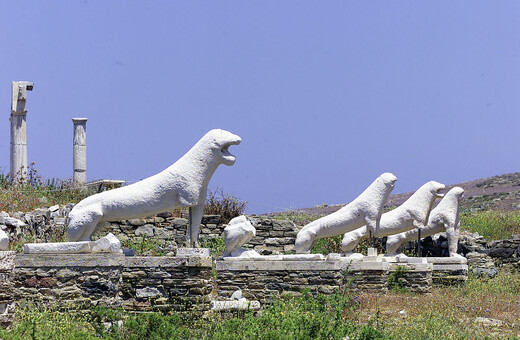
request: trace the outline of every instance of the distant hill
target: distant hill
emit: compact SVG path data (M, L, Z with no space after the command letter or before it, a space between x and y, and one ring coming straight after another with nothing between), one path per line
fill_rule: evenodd
M462 211L494 210L520 210L520 172L508 174L475 180L457 184L448 185L446 192L455 186L462 187L465 191L463 200L461 202L461 207ZM338 210L347 204L327 205L326 204L310 208L298 209L298 211L302 211L306 213L316 215L329 214ZM413 192L404 193L391 195L385 205L387 209L398 206L411 196Z

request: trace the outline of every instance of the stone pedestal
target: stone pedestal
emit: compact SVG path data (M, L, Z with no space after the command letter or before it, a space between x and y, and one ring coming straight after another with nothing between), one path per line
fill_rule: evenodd
M229 297L235 290L242 290L244 297L250 300L259 300L262 304L269 303L274 295L296 295L305 290L315 293L331 294L339 289L350 288L355 288L367 291L386 292L389 287L388 281L392 273L399 271L399 283L401 287L410 291L424 293L431 291L434 265L425 258L402 258L378 256L375 251L370 251L371 256L356 255L351 257L343 257L338 254L330 254L326 256L317 254L303 255L285 255L263 256L250 258L228 257L218 261L216 265L218 291L220 296Z
M468 273L467 259L463 257L427 257L427 261L433 265L433 285L443 285L458 284L466 282Z

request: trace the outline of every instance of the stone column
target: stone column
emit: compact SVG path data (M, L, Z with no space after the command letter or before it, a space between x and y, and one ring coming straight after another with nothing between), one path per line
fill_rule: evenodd
M33 90L33 83L24 81L12 81L12 101L10 121L11 123L11 134L10 157L10 170L11 178L16 182L25 182L27 178L27 171L28 167L27 158L27 146L26 123L26 116L27 112L26 107L26 93Z
M86 126L87 118L73 118L74 131L73 144L73 180L74 184L78 186L82 186L86 183L87 177L86 172L87 168L86 145Z

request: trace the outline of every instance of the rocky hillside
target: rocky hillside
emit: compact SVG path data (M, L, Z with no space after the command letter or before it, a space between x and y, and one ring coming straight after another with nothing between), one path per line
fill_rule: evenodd
M464 197L461 203L462 211L489 210L520 210L520 172L507 174L456 184L448 185L446 191L455 186L462 187L465 191ZM309 214L318 215L329 214L340 209L346 204L339 204L337 205L321 205L314 207L299 210ZM385 206L388 209L398 206L411 196L413 192L395 194L390 196Z

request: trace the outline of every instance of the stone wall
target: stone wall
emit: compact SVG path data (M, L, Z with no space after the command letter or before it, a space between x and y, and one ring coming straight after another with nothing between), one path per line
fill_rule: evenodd
M178 248L175 256L147 257L136 257L117 254L35 255L9 252L12 263L8 266L9 256L5 257L5 279L0 286L0 302L7 306L17 300L56 305L68 310L81 310L93 306L118 307L135 312L161 311L166 312L180 311L198 313L209 310L212 300L228 299L236 290L241 290L245 298L259 301L263 304L270 302L273 297L300 294L304 292L330 294L342 289L351 288L368 291L385 292L391 287L391 280L399 286L413 292L428 293L432 286L432 270L436 267L448 276L463 271L466 259L445 258L429 259L409 258L402 262L398 259L369 256L354 260L333 253L325 257L321 255L276 255L257 258L226 258L213 262L208 249L192 249Z
M93 237L100 237L110 233L114 234L124 245L128 246L132 244L137 245L145 240L152 240L162 254L173 255L176 248L187 246L186 236L188 225L188 219L173 216L169 211L156 216L140 219L134 219L105 223L100 230ZM60 241L59 236L63 234L68 214L73 207L73 203L65 206L53 206L49 208L42 208L26 213L19 212L12 215L12 218L0 215L0 227L8 232L12 241L17 240L23 235L34 234L34 242L53 242ZM277 220L256 216L247 216L256 229L258 234L245 246L254 249L264 255L294 253L294 242L299 228L293 222L286 220ZM201 224L200 241L222 237L225 225L221 223L221 217L217 215L204 215ZM148 255L152 255L158 251L151 251Z
M0 325L2 328L6 328L10 326L14 320L16 308L15 303L15 291L13 285L13 276L14 260L16 255L15 252L7 251L0 251Z
M511 239L501 240L488 242L489 251L488 255L496 262L501 265L506 264L511 265L517 268L520 268L520 235L516 235Z
M186 218L173 217L171 213L164 213L153 217L112 222L106 223L96 235L104 235L110 232L116 236L124 245L129 243L138 244L144 239L153 240L166 254L170 255L174 254L175 248L186 246L188 242L186 238L189 222ZM213 238L221 237L224 226L221 223L219 215L206 215L202 217L200 240L202 241Z
M466 232L461 233L460 244L460 251L468 260L469 269L478 275L484 275L492 277L497 274L496 266L501 266L505 265L517 270L520 269L520 235L515 235L512 239L508 239L495 241L488 241L476 233L471 233Z
M210 300L209 295L213 288L211 277L212 262L208 251L207 255L198 254L167 257L126 257L122 255L109 254L45 255L35 255L17 254L12 281L14 292L10 296L16 299L40 303L51 303L67 309L84 309L93 306L103 306L113 308L121 307L127 310L136 311L199 311L209 309Z
M367 257L362 261L352 262L348 259L337 256L331 256L322 261L314 260L296 260L288 258L273 260L237 259L226 259L216 262L218 296L229 297L237 290L242 290L243 296L250 300L258 300L262 303L269 303L274 297L288 295L297 295L305 291L312 293L331 294L339 290L352 288L367 291L386 292L389 287L389 277L398 270L399 265L404 269L397 278L399 286L410 291L423 293L431 291L432 281L432 265L427 263L407 264L392 264Z
M256 235L246 246L256 250L262 255L281 254L295 254L294 245L297 234L300 228L291 221L287 220L278 220L255 216L248 217L252 224L256 229Z
M432 280L433 286L442 286L449 285L462 284L466 282L468 273L468 265L469 261L462 257L431 257L426 260L433 265Z
M125 256L112 254L96 255L79 254L73 255L47 255L17 254L15 262L13 281L17 299L21 299L39 303L53 303L65 308L82 309L92 306L121 307L121 300L122 268L125 262Z
M212 262L208 251L208 256L200 257L128 257L123 268L123 281L122 288L123 308L132 311L161 311L165 312L178 311L208 311L211 300L210 295L213 289L211 274L212 268Z
M291 261L279 261L275 262L265 261L232 261L217 261L217 278L218 296L229 297L237 290L242 290L243 296L249 300L258 300L262 304L269 303L273 297L278 296L301 294L305 289L312 293L318 293L330 294L341 287L344 283L342 269L336 265L324 265Z
M184 218L172 217L170 213L164 213L157 216L141 219L127 220L107 223L98 234L102 235L111 232L124 243L129 241L137 244L142 241L143 237L152 239L164 248L165 253L172 252L174 248L179 247L187 246L186 235L189 222ZM264 217L248 216L248 218L256 229L256 236L245 246L258 251L261 254L265 255L294 253L294 244L296 235L299 230L291 221L283 220L272 220ZM223 237L223 229L226 227L221 222L220 215L206 215L202 217L200 240L203 242L208 239Z

